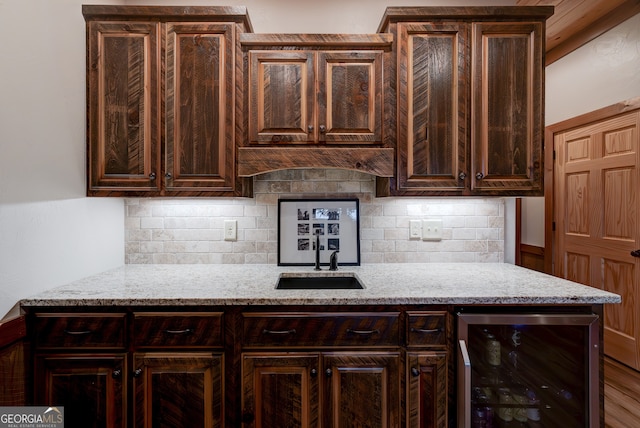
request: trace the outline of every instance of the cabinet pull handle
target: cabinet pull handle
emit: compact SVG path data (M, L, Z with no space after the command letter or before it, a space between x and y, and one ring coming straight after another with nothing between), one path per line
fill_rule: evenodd
M413 327L409 330L412 332L428 334L440 333L442 332L442 328L431 329L427 329L413 328Z
M149 179L151 180L155 180L156 178L156 174L155 172L151 172L149 175Z
M65 334L79 336L84 335L88 335L92 333L94 331L90 330L85 330L77 331L69 330L65 329L64 332Z
M636 257L640 257L640 249L636 250L630 252L631 256Z
M366 335L379 334L379 330L378 329L370 330L359 330L347 329L346 332L348 333L360 335Z
M166 329L165 328L164 333L169 334L178 335L185 334L189 334L193 332L193 330L189 328L185 329L179 330Z
M466 178L466 173L464 172L460 172L458 177L460 181L464 181Z
M114 379L118 379L120 378L122 374L122 370L121 369L117 369L112 372L112 378Z
M476 175L476 179L478 180L482 180L484 178L484 174L482 172L478 172Z
M296 334L296 330L295 329L283 330L270 330L264 329L262 332L263 334L278 335L292 334Z
M136 369L133 373L133 377L135 378L138 378L142 373L142 368L140 368Z
M417 377L420 375L420 371L415 367L413 367L412 366L411 371L412 376Z

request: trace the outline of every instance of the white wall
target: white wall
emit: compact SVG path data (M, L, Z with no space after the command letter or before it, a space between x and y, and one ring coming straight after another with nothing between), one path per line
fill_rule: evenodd
M121 199L85 199L85 34L81 6L87 0L1 0L0 5L0 33L3 41L0 47L0 318L11 309L18 300L43 290L123 264L124 260L123 203Z
M635 97L640 96L640 13L630 19L566 56L550 65L546 69L546 126ZM522 242L532 245L544 246L544 198L523 198L523 219Z

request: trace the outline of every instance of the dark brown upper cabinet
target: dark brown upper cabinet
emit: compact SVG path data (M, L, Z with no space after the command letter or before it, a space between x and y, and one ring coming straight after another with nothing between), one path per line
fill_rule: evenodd
M241 183L235 179L235 135L236 65L239 61L238 34L252 29L244 7L161 7L83 6L83 13L87 22L88 52L87 76L88 86L88 195L93 196L232 196L242 193Z
M396 41L396 52L393 73L397 78L396 92L397 123L392 118L387 121L396 125L396 173L391 185L391 194L401 196L456 195L541 195L543 191L543 167L544 35L546 18L552 14L553 7L392 7L387 10L378 31L394 34Z
M240 37L244 58L245 136L238 150L239 176L246 176L286 168L348 168L387 177L393 176L393 149L390 142L385 139L385 98L390 89L390 82L385 80L385 65L391 57L392 36L388 34L356 35L332 34L247 34Z

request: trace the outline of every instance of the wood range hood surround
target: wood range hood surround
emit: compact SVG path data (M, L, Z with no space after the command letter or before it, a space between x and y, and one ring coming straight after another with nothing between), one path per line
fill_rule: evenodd
M314 169L319 168L334 169L344 169L357 171L374 175L378 177L394 177L394 148L362 148L328 147L239 147L237 155L237 173L239 177L248 177L283 169Z

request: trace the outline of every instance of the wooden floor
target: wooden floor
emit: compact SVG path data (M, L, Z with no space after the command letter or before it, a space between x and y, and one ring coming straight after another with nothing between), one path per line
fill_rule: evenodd
M640 373L625 366L609 358L605 358L604 372L605 384L605 398L604 402L605 412L605 427L618 428L631 428L640 427Z

